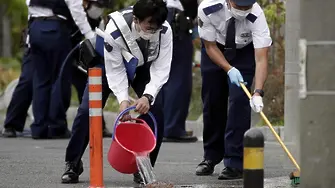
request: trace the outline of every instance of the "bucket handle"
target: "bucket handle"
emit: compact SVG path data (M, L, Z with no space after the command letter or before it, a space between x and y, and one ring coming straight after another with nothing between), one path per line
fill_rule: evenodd
M120 113L116 118L114 125L114 129L113 133L112 140L114 140L115 132L116 132L116 128L118 125L119 119L126 113L132 110L136 109L136 107L134 106L130 106L132 107L129 107ZM157 138L157 122L155 118L151 112L149 110L148 114L153 121L154 125L154 133L156 140Z

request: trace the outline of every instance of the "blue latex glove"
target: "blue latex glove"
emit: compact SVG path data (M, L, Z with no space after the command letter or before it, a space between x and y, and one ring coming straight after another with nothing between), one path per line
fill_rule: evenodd
M231 83L237 85L238 87L242 87L240 85L241 81L243 84L244 82L243 78L239 70L234 67L232 67L227 73L230 79Z

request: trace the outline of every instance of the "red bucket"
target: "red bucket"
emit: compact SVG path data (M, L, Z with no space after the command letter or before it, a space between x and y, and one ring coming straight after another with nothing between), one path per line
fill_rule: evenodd
M132 119L137 122L122 122L118 124L119 120L123 115L131 110L135 109L135 107L131 107L120 113L115 122L112 142L108 154L108 160L110 165L116 170L121 173L128 174L132 174L138 172L138 169L135 156L136 155L146 156L156 147L157 125L156 120L150 112L148 113L153 120L155 128L155 135L145 121L138 119Z

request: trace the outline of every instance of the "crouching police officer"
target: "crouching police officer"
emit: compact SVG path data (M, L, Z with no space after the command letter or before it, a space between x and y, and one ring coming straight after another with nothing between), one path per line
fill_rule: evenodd
M95 34L92 30L88 22L82 5L82 1L72 0L50 0L46 1L42 0L30 0L28 10L31 17L31 22L29 31L31 50L31 60L34 64L35 72L33 80L33 105L34 121L31 127L32 133L32 137L36 139L43 138L68 137L69 136L66 122L57 122L57 124L49 123L48 120L49 111L54 109L50 102L54 97L61 98L56 96L52 96L51 92L58 75L60 67L65 58L71 49L70 28L74 20L76 24L80 29L82 34L88 39L95 43Z
M197 0L167 0L167 6L169 11L168 20L171 26L173 33L173 57L171 66L170 77L168 81L164 86L162 90L163 91L164 105L164 125L165 123L164 138L164 142L192 142L197 141L197 137L186 135L185 125L188 113L192 90L192 73L193 53L192 32L193 26L194 28L193 22L196 18L198 5ZM177 90L179 94L175 94Z
M204 160L198 166L196 170L196 175L209 175L213 173L215 165L219 163L224 157L224 163L225 167L219 175L219 179L233 179L242 178L243 160L243 135L250 127L251 114L250 105L255 112L260 112L263 107L262 97L264 96L263 88L267 75L268 57L268 50L272 42L267 22L263 11L256 0L227 0L225 3L218 0L204 0L199 6L198 10L199 34L203 42L201 62L202 82L202 89L204 132L203 131L204 145ZM253 82L254 75L255 77L255 89L251 100L250 101L240 86L240 82L244 82L249 89Z
M156 117L158 132L156 147L150 155L150 160L154 167L161 144L164 128L162 106L162 99L160 93L161 87L165 84L169 77L172 55L172 32L170 27L166 20L168 12L166 5L162 0L138 0L133 7L129 7L121 11L117 11L110 14L108 23L104 32L96 28L96 33L102 37L97 38L96 50L104 59L95 66L102 68L103 73L102 80L102 101L104 106L110 93L113 92L117 99L120 105L120 111L123 111L130 106L128 91L129 84L133 88L139 98L135 103L137 111L141 114L139 118L144 119L153 130L153 122L147 113L149 111ZM83 171L83 166L81 159L89 140L89 123L88 88L87 85L83 95L82 102L78 110L77 115L73 124L72 136L67 147L65 159L66 163L66 170L62 177L62 183L77 183L79 176ZM143 182L138 174L134 174L134 181L138 183ZM129 120L129 114L123 116L122 120Z

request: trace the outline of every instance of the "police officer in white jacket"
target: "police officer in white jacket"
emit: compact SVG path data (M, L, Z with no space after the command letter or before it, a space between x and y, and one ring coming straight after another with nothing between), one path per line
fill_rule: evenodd
M215 165L219 163L223 158L225 167L219 175L219 179L235 179L242 178L243 160L243 135L250 128L251 112L251 108L256 112L260 112L264 106L262 100L264 94L263 87L267 76L268 56L268 50L272 42L267 22L263 11L256 0L203 0L198 8L198 15L199 35L203 42L202 49L201 65L202 77L202 98L204 106L203 112L204 130L203 134L204 144L204 159L198 166L196 170L196 175L209 175L213 173ZM250 101L240 86L241 82L245 83L249 90L251 86L255 76L255 88L253 91L253 96Z
M162 140L164 128L162 106L162 99L160 94L160 90L167 81L169 77L172 55L172 33L171 28L166 20L168 12L166 4L163 0L138 0L134 6L109 14L109 20L107 24L105 32L96 28L97 36L96 52L104 59L99 62L95 62L96 66L102 68L102 101L104 106L108 97L111 92L115 95L120 105L120 112L130 107L129 95L128 91L130 85L134 90L139 98L133 105L136 105L137 112L141 114L139 117L147 122L149 126L153 129L153 122L147 113L150 111L156 117L158 132L156 147L150 154L150 159L153 167L156 161ZM88 144L89 132L89 125L88 86L86 86L82 101L73 124L72 136L67 147L65 159L66 163L66 170L62 177L62 183L74 183L78 182L78 177L83 171L83 166L81 158ZM134 174L134 181L138 183L143 182L139 174ZM122 120L129 120L129 114L123 116Z
M95 34L92 30L89 24L81 1L77 0L30 0L28 10L30 16L29 33L30 50L31 60L34 64L35 71L33 81L33 107L34 121L31 126L32 134L32 138L37 139L66 137L70 137L67 127L66 121L51 123L48 120L49 111L54 109L50 103L53 99L52 91L56 79L63 61L72 48L70 39L71 25L75 23L79 28L82 34L94 44L95 42Z
M74 59L73 64L65 62L66 64L59 74L56 87L54 87L53 92L53 100L51 101L51 105L53 108L49 113L49 122L54 122L54 125L61 121L66 122L66 113L71 103L71 97L72 85L76 88L78 99L80 105L82 98L86 86L87 80L87 74L81 70L78 69L78 65L80 61L78 58L80 53L77 49L74 54L71 54ZM105 8L110 8L114 5L112 0L83 0L83 5L84 9L87 14L87 18L90 25L93 30L97 27L103 29L105 28L103 17L103 13ZM77 26L74 23L71 36L72 48L74 48L82 41L84 37ZM103 137L112 137L111 132L106 128L105 118L103 118Z

